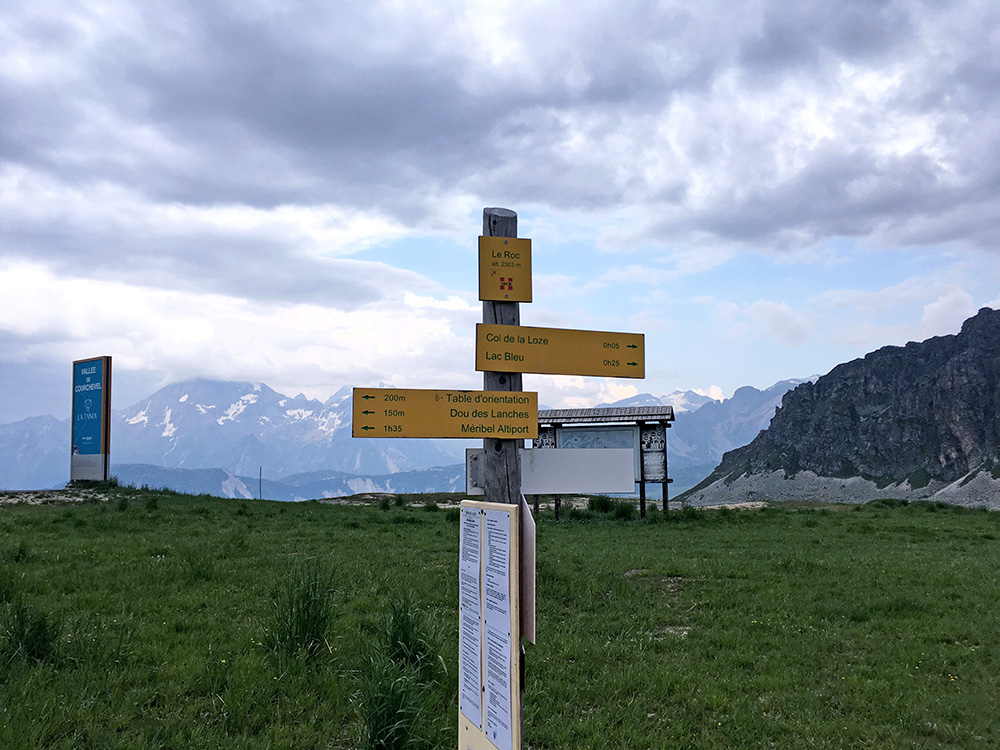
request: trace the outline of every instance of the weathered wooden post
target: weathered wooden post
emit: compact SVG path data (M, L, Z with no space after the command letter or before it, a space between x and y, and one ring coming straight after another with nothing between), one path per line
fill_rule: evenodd
M484 501L489 502L518 504L521 490L521 469L518 448L523 447L523 440L484 438L485 463L484 476L485 492ZM483 209L483 236L517 238L517 213L508 209L492 207ZM483 323L516 326L520 325L519 302L483 301ZM484 390L518 392L522 390L522 374L484 371Z
M519 449L524 445L524 440L489 438L484 438L484 502L490 502L519 505L521 493L521 469ZM488 207L483 210L483 237L517 238L517 213L506 208ZM483 324L490 324L520 326L519 303L499 301L483 300ZM484 391L522 392L522 373L484 371ZM525 653L524 644L516 643L515 647L519 653L517 678L520 684L516 692L522 705L518 708L518 716L523 718L523 700ZM522 736L519 727L516 735Z

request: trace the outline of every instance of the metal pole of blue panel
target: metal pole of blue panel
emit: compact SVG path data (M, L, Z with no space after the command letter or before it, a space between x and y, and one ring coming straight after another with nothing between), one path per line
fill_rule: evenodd
M104 384L102 396L103 423L102 440L102 452L104 455L103 480L106 484L110 479L111 412L111 382L112 372L111 367L112 359L109 355L102 357L104 365Z

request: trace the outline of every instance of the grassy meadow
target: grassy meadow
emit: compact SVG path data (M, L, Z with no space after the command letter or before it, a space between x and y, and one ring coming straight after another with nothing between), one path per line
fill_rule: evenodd
M456 748L458 512L441 497L409 496L367 505L296 504L186 496L164 491L114 487L83 502L0 505L0 748ZM672 510L667 520L654 511L643 522L613 501L595 500L589 510L564 509L560 522L544 509L538 522L537 643L526 651L525 748L722 748L997 747L1000 734L1000 514L920 503L822 507L790 504L753 510Z

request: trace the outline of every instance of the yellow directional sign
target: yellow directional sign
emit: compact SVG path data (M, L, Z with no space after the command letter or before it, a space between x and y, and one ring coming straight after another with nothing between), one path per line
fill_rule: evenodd
M639 334L484 324L477 324L476 347L476 369L480 371L511 372L644 378L644 334Z
M479 299L491 301L532 302L531 269L531 240L523 238L481 237L479 239Z
M352 437L439 438L470 438L485 437L508 438L536 438L538 434L537 392L521 392L365 388L354 388Z

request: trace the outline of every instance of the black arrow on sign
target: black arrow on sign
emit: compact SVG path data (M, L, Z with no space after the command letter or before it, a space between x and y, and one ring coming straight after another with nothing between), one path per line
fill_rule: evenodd
M368 410L364 410L362 413L365 415L374 415L375 413L374 411Z
M368 430L373 430L376 428L369 426L364 426L360 429L367 431Z
M375 396L371 395L364 395L363 394L362 399L367 400L373 399L376 398Z

